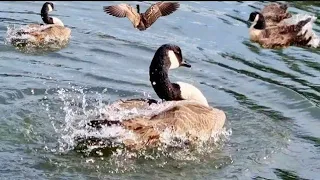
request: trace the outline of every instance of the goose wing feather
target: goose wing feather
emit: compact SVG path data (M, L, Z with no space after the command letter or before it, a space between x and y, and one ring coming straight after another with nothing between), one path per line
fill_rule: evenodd
M289 25L276 26L275 31L276 33L276 31L280 34L288 34L293 33L293 35L297 35L297 33L299 33L306 24L311 21L311 18L308 18L308 19L300 21L297 24Z
M105 12L110 15L121 18L126 17L130 20L135 27L139 24L140 20L140 16L138 12L131 6L127 4L122 3L122 4L115 5L109 6L104 6L103 8L104 12Z
M148 8L144 14L145 19L147 23L146 24L150 26L160 17L162 16L166 16L171 14L175 11L180 7L180 4L176 2L159 2L152 5Z
M278 48L287 47L291 45L304 46L305 46L309 43L312 38L313 37L306 37L307 31L305 33L291 32L282 34L280 33L273 33L268 37L266 37L259 39L259 43L265 48Z

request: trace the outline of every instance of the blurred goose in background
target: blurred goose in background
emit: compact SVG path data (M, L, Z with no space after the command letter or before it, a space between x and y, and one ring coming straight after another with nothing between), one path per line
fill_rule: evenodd
M30 43L36 45L42 45L48 41L50 42L54 42L61 43L66 42L69 40L71 33L71 29L64 26L63 22L59 19L55 17L50 17L48 13L54 10L54 6L52 2L47 2L43 4L41 11L41 17L43 21L46 24L32 24L28 25L24 28L21 29L16 32L15 42L19 43L23 42L23 44L28 44Z
M302 32L303 27L309 22L311 21L311 18L307 18L306 20L300 20L297 24L287 25L284 24L275 26L267 27L264 17L261 13L257 12L252 12L249 17L249 21L253 22L249 29L250 40L259 43L262 47L267 48L280 48L287 47L291 45L302 46L307 46L312 37L306 37L307 30L304 32Z
M212 134L217 131L221 130L225 122L226 117L225 113L221 110L210 107L206 99L199 89L190 84L182 82L171 83L168 77L168 70L177 68L181 66L192 67L183 60L180 47L172 44L165 44L159 47L154 56L149 69L149 74L151 83L156 93L161 99L165 99L168 106L163 110L156 114L148 115L137 115L136 117L125 120L110 120L101 118L97 120L92 120L88 125L94 128L100 129L104 126L121 126L125 129L130 131L135 134L136 139L125 139L123 142L126 147L137 149L156 146L161 143L160 139L161 133L167 130L174 135L183 136L187 138L190 143L209 140ZM120 104L124 102L130 106L122 106L126 108L134 106L140 103L148 105L147 101L140 101L136 99L132 101L126 101L120 102ZM89 137L89 142L93 143L97 143L97 140L91 141Z
M122 3L122 4L110 6L105 6L103 7L104 11L105 12L110 15L121 18L126 17L132 22L133 26L141 31L143 31L150 27L158 18L162 16L166 16L171 14L179 8L180 4L176 2L160 2L153 4L147 9L145 13L140 13L140 7L141 6L137 5L137 10L136 10L131 6L127 4Z

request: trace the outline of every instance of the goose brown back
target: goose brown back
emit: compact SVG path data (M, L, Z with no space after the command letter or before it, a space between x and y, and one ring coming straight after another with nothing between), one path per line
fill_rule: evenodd
M158 146L161 142L161 134L166 130L172 135L185 136L191 144L203 141L208 141L211 137L212 133L221 129L225 122L226 117L225 113L221 110L210 107L205 107L199 104L186 101L176 101L176 105L156 115L152 116L142 116L120 122L117 122L117 125L123 126L124 128L133 132L138 139L134 139L126 138L123 142L127 148L135 149L148 148ZM104 120L104 124L116 124L114 123L109 123L113 121Z

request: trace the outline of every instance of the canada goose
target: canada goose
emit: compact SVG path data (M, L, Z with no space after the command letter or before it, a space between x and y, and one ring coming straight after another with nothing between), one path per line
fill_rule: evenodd
M261 10L261 14L264 16L266 23L266 25L267 27L276 25L282 21L284 19L291 18L292 16L293 15L286 11L288 7L287 4L285 4L278 2L274 2L267 5Z
M126 120L113 121L101 118L103 120L92 120L88 125L94 128L100 129L104 126L113 126L111 125L121 126L125 129L133 132L137 138L136 140L130 139L124 139L123 144L127 147L134 149L153 147L161 143L161 133L167 130L174 135L181 135L187 137L190 142L208 141L213 133L222 129L226 118L225 113L221 110L210 107L206 99L199 89L190 84L181 82L171 83L168 77L168 70L177 68L181 66L192 67L183 60L181 50L179 46L168 44L163 44L156 52L151 63L149 70L150 81L155 91L160 98L168 101L162 103L171 103L166 109L156 114L147 116L139 115L136 117ZM95 143L94 137L91 142L89 137L88 142Z
M175 2L160 2L153 4L147 9L145 13L140 13L140 7L141 6L137 5L137 10L135 10L132 6L123 3L121 4L110 6L105 6L103 7L104 11L105 12L110 15L121 18L126 17L132 22L133 26L141 31L145 30L151 26L158 18L162 16L166 16L172 13L178 9L180 5L179 3Z
M311 17L305 20L300 21L296 24L290 25L279 25L270 27L266 27L264 16L260 13L255 11L251 13L248 21L253 21L253 22L249 29L250 40L259 43L262 47L267 48L280 48L287 47L291 45L302 46L306 46L313 37L306 38L307 29L305 32L302 32L302 28L309 22L311 21Z
M61 44L66 43L69 39L72 30L64 26L63 22L59 19L55 17L51 17L47 14L54 10L54 6L52 2L47 2L43 4L41 11L41 17L43 21L46 24L32 24L28 25L24 28L16 32L16 36L13 41L14 43L23 44L44 45L44 43L48 42L48 41L52 42L61 43Z

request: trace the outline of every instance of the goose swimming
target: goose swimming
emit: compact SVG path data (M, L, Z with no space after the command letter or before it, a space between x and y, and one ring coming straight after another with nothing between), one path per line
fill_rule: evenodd
M23 44L21 45L31 44L37 46L41 46L48 42L52 42L60 44L64 44L67 43L70 37L71 33L71 29L64 26L63 22L59 19L55 17L50 17L48 13L54 10L54 4L51 2L47 2L43 4L41 11L41 17L43 21L46 24L32 24L28 25L22 29L20 29L16 32L15 37L12 41L14 45Z
M297 24L287 25L284 24L275 26L267 27L264 17L261 13L256 11L251 13L249 17L249 21L253 21L253 22L249 29L250 40L259 43L262 47L267 48L282 48L287 47L291 45L302 46L307 46L310 41L313 37L306 38L307 29L305 32L302 32L303 27L309 22L311 21L311 18L307 18L306 20L300 20Z

